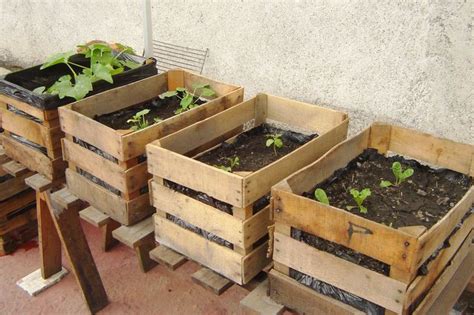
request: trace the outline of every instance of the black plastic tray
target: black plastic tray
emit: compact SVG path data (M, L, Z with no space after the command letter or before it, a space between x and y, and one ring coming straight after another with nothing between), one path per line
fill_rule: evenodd
M41 65L35 66L5 75L4 77L0 77L0 94L6 95L44 110L54 109L75 101L75 99L68 97L61 99L56 95L34 93L31 91L40 86L50 87L57 79L63 75L71 73L67 66L63 64L59 64L43 70L40 70ZM143 65L134 69L130 69L113 76L114 83L112 84L102 80L93 83L93 90L86 97L114 88L128 84L151 76L157 74L156 63L155 59L150 59L147 63L145 58L139 56L127 55L126 58L130 58ZM75 54L70 59L72 62L86 66L89 66L89 59L85 58L83 54ZM81 69L77 68L78 72Z

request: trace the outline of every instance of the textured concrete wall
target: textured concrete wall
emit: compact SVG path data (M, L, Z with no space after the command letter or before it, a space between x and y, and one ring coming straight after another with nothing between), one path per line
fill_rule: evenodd
M353 130L361 128L373 119L393 121L456 140L474 143L474 91L473 0L405 1L326 0L312 1L258 1L254 0L186 1L154 0L152 4L155 37L162 40L210 50L210 55L203 73L215 78L245 86L247 97L261 91L315 103L323 103L346 109L356 118ZM143 46L142 21L142 1L65 1L1 0L0 20L0 61L24 65L36 63L54 51L70 49L74 44L97 38L127 43L141 50Z

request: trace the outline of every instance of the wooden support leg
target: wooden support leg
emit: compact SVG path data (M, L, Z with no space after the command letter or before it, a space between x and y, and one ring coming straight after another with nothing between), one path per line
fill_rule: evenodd
M46 279L62 270L61 255L61 242L48 209L43 192L37 192L36 196L37 204L38 230L42 278Z
M102 234L102 248L104 252L109 251L112 247L118 243L118 242L112 235L112 231L120 227L120 223L117 222L113 220L109 220L109 222L104 225L100 227Z
M155 261L150 258L150 251L154 249L156 246L153 235L150 235L150 236L142 240L139 244L135 246L135 250L141 271L145 273L152 269L152 268L158 264Z
M58 232L62 245L63 245L77 281L91 313L96 313L108 304L108 299L102 282L83 231L80 224L78 213L78 209L74 206L70 206L62 208L53 202L47 191L44 195L52 220Z

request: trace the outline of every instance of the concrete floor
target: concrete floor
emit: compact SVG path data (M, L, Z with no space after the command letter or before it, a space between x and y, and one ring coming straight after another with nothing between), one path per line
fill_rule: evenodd
M99 230L83 222L83 226L93 255L109 298L110 304L99 314L239 314L239 301L250 292L242 287L234 285L221 295L217 296L191 281L191 274L200 268L195 262L187 262L175 271L171 271L162 266L158 265L146 274L140 272L134 253L131 249L120 244L109 252L103 253L100 248L100 237ZM39 268L39 249L35 247L26 251L22 248L18 250L12 255L0 257L0 314L46 314L50 315L61 314L89 314L72 272L57 284L35 297L31 297L24 291L16 285L16 281ZM63 265L70 270L68 263L63 255Z

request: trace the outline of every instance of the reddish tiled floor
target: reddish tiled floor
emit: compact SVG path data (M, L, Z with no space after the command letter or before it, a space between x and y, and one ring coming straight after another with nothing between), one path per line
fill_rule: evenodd
M215 295L192 282L190 275L199 269L198 265L192 262L188 262L175 271L171 271L162 266L158 266L145 274L140 271L133 251L123 245L119 245L109 252L103 253L100 248L99 239L99 230L85 223L83 226L110 301L109 305L99 313L104 314L235 314L239 312L239 301L249 293L245 288L235 285L219 296ZM31 297L16 285L17 280L39 268L39 255L37 247L26 251L22 249L9 256L0 257L0 314L88 314L87 310L78 287L72 274L67 275L62 281L36 297ZM64 266L69 269L65 258L63 257Z

